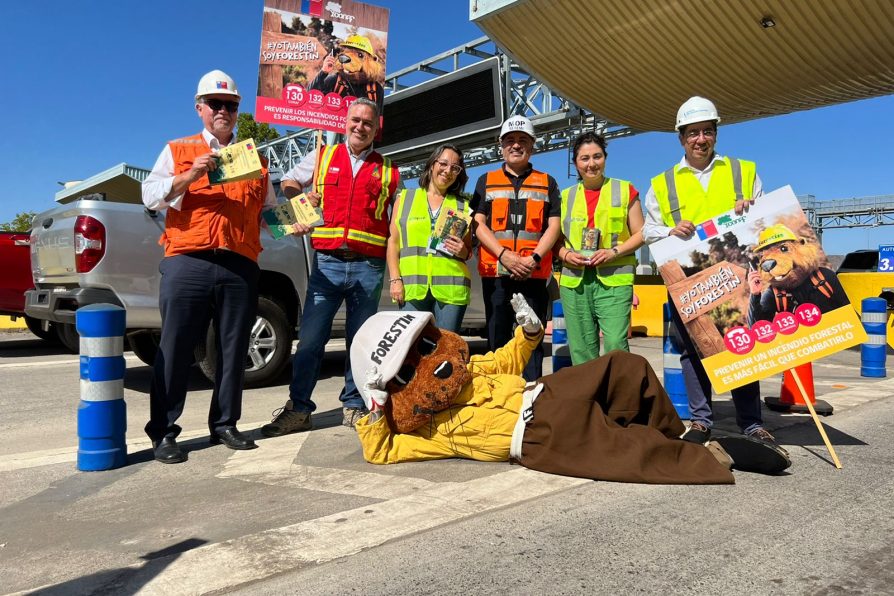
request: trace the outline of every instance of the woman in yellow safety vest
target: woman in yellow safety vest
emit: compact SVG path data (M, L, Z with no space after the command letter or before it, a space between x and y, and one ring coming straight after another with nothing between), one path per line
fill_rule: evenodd
M562 265L559 285L572 364L578 364L597 358L600 353L600 331L603 336L605 352L618 349L630 351L627 339L630 321L636 260L634 253L643 243L641 228L644 222L638 191L627 181L605 177L604 172L607 155L605 138L594 133L588 132L578 136L573 145L574 164L580 181L562 192L561 222L564 242L556 244Z
M417 190L402 190L392 212L386 259L389 272L390 297L404 310L427 311L435 315L435 325L459 333L464 313L470 301L471 277L466 261L471 253L471 218L468 200L462 192L468 179L464 166L462 153L456 146L444 144L437 148L428 159Z

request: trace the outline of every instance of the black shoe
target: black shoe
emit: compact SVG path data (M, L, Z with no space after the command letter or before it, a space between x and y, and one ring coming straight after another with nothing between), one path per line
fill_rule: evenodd
M257 448L256 443L250 438L244 435L234 427L225 429L221 431L211 434L209 440L210 444L215 445L222 443L231 449L238 450L248 450Z
M767 474L778 474L791 466L791 461L787 452L779 446L748 436L727 436L714 438L716 442L720 444L732 459L732 468L737 470Z
M154 452L154 459L159 462L168 464L175 463L181 463L187 460L187 456L180 448L173 437L166 437L159 441L153 441L152 444Z
M702 424L697 422L693 422L690 427L680 438L686 441L699 444L704 444L711 439L711 429Z

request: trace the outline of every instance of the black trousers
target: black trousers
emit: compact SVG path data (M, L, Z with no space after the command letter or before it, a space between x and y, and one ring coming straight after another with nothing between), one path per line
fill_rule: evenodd
M186 397L189 375L197 342L204 341L208 323L213 319L217 343L216 375L208 420L209 430L214 432L235 426L241 415L242 389L246 356L251 328L255 320L259 269L254 261L231 251L217 250L178 255L164 258L159 267L161 278L159 297L162 322L161 339L155 362L150 392L150 419L145 428L147 435L157 441L167 436L176 437L182 428L175 424L182 413Z
M481 278L488 334L488 350L493 351L504 346L513 336L515 325L515 313L510 301L514 293L522 294L539 318L545 324L550 301L546 285L548 280L539 279L513 280L508 277L486 278ZM528 381L532 381L542 376L542 366L544 354L542 339L533 352L529 361L523 372L523 377Z

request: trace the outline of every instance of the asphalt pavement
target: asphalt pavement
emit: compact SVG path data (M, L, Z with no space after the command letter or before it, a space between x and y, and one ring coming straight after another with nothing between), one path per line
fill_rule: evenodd
M205 423L211 387L196 370L182 423L189 462L168 466L154 462L142 428L147 416L150 369L128 354L125 393L128 409L129 465L116 470L90 473L76 471L78 358L22 332L0 333L0 545L0 593L95 594L305 593L310 594L621 593L667 591L678 593L890 593L894 580L891 429L894 417L894 379L864 379L859 376L859 350L847 350L813 364L816 395L833 406L835 412L822 420L844 468L836 471L810 417L765 411L766 424L790 452L794 463L790 471L779 478L737 473L737 485L720 487L651 486L595 482L542 474L507 464L449 460L378 467L364 462L353 430L342 427L338 398L345 361L344 342L331 342L317 390L313 432L265 440L256 431L286 399L288 373L272 387L245 391L242 431L254 431L261 448L243 453L208 445ZM648 358L661 375L661 341L635 337L631 350ZM736 432L729 395L714 398L719 429ZM761 383L764 395L779 395L779 378ZM483 350L482 341L472 341L473 350Z

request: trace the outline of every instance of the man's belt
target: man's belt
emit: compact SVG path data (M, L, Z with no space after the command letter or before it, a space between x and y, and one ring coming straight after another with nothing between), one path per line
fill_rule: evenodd
M347 249L338 249L334 250L320 250L317 252L330 256L339 260L348 262L365 260L369 257L361 253Z

